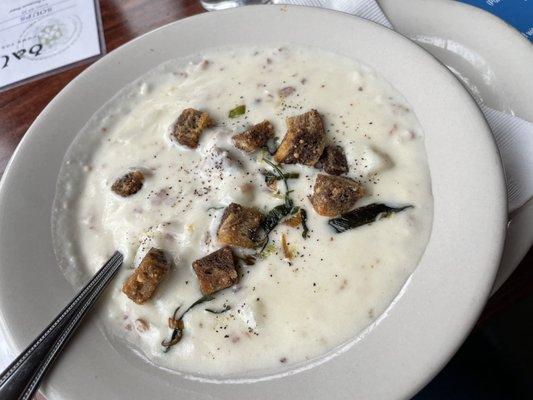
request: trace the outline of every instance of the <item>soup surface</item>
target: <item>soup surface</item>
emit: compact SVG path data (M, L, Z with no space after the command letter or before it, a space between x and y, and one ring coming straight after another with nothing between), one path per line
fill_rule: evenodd
M60 175L54 210L54 233L58 257L67 276L78 284L96 271L116 249L124 253L124 266L112 283L105 303L106 325L156 364L190 374L223 375L265 370L313 359L357 336L387 309L418 263L428 241L432 217L432 198L422 130L413 112L399 93L369 68L350 59L317 49L290 45L281 47L228 48L165 63L124 89L91 119L70 149ZM326 146L334 146L345 155L348 171L340 174L356 182L361 190L352 210L377 202L395 208L413 206L388 215L381 213L360 226L348 226L337 232L333 216L319 215L310 200L318 174L328 176L323 158L315 166L278 162L272 154L288 130L286 119L316 110L324 124ZM291 211L282 215L267 236L263 220L254 248L230 247L237 258L237 276L229 287L217 291L179 318L203 293L192 263L223 247L218 231L227 207L233 202L271 217L273 209L290 201ZM151 247L166 253L170 266L150 298L138 305L123 292L123 285ZM175 135L176 120L188 107L207 113L212 123L202 131L196 149L179 143ZM237 149L232 137L267 119L275 136L257 151L247 152ZM142 188L126 197L111 190L116 180L133 170L143 174ZM181 340L169 346L169 340L178 326ZM300 211L305 210L308 232L304 232Z

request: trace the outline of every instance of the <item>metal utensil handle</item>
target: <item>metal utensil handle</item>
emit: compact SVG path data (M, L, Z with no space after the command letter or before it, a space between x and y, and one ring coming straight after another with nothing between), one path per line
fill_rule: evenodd
M46 367L50 364L71 335L89 308L95 301L122 264L123 256L119 252L115 253L65 308L48 326L7 368L0 376L0 400L20 400L26 394L30 388L35 391L46 369L40 370L46 360L48 360ZM32 384L39 371L39 379L36 384ZM54 351L49 360L48 354ZM65 335L65 328L70 332ZM57 342L60 347L55 347Z
M99 297L101 293L118 271L118 267L109 271L91 293L87 300L80 304L78 310L70 320L68 324L54 344L51 350L46 355L45 359L44 359L20 398L22 400L30 400L37 389L41 381L49 367L57 357L72 335L76 330L83 318L94 304ZM121 262L117 265L120 266Z

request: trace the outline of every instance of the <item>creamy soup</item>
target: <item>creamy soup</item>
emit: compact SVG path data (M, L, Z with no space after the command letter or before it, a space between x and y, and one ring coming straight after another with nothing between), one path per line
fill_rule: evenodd
M222 49L164 64L134 82L94 116L70 151L60 175L54 213L54 232L58 257L70 278L77 279L97 271L116 248L124 255L124 266L112 283L104 303L107 325L157 365L180 371L205 375L226 375L261 370L265 371L316 358L355 337L380 316L391 303L417 265L428 241L432 217L432 198L422 130L412 110L400 94L371 69L352 60L317 49L290 45L286 46ZM410 207L389 214L381 213L367 223L338 232L331 220L340 217L319 215L310 200L318 174L327 175L322 158L315 166L278 162L271 155L288 130L286 119L306 113L316 109L324 125L326 146L337 146L345 156L348 171L340 174L363 189L351 210L376 203L395 208ZM165 348L181 313L204 295L192 263L224 246L217 233L227 206L233 203L253 208L265 215L289 198L296 210L306 210L307 235L299 218L291 227L285 220L295 215L286 215L252 250L231 246L238 259L238 280L188 311L181 320L181 341ZM123 292L123 285L151 247L165 251L171 266L151 297L138 305ZM188 107L207 113L212 123L202 131L196 149L180 144L174 134L177 118ZM249 153L236 148L232 137L265 120L272 122L273 136L262 149ZM115 181L133 170L143 173L142 187L135 193L124 197L111 190ZM292 176L286 180L289 193L272 165Z

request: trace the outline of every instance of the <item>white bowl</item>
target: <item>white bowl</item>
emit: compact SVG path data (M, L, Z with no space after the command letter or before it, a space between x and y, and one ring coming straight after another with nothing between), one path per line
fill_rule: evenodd
M313 8L278 6L256 6L200 15L173 23L143 36L112 52L77 77L50 103L24 136L3 178L0 190L0 325L7 334L13 353L20 351L72 296L73 291L57 267L51 242L50 219L56 179L63 156L74 137L94 112L126 84L166 60L191 54L211 47L289 42L316 46L354 58L372 67L402 93L412 107L424 129L434 197L434 221L430 241L419 265L392 306L364 336L328 355L330 359L313 368L294 370L289 375L248 383L210 383L191 380L148 364L120 342L111 345L101 332L94 314L82 328L56 366L45 385L45 394L51 399L131 399L154 398L221 399L396 399L410 397L435 374L453 354L469 331L487 299L501 256L506 224L506 194L501 163L490 131L474 101L448 70L422 49L400 35L378 25L349 15Z

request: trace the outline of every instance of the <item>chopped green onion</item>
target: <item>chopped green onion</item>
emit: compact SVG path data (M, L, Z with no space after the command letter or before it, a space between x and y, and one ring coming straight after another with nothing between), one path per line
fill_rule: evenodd
M242 115L246 112L246 106L244 105L240 105L234 108L229 111L228 116L230 118L236 118Z

